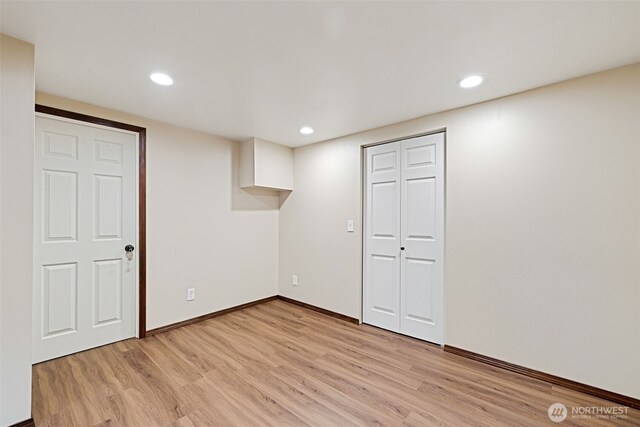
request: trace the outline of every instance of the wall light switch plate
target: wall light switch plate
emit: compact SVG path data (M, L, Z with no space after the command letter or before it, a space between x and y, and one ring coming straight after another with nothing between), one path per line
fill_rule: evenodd
M188 288L187 293L187 301L193 301L195 298L195 288Z
M292 284L293 286L297 286L298 284L298 276L296 275L292 275Z
M347 223L347 231L350 232L354 232L354 220L348 220Z

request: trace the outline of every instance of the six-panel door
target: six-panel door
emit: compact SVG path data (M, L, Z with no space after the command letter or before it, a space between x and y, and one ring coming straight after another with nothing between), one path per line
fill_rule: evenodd
M363 315L363 322L436 343L443 343L444 287L444 132L366 148L365 217Z
M46 116L36 116L34 232L33 363L38 362L135 336L135 309L137 268L135 257L129 262L125 256L124 245L136 243L136 166L137 134L114 130Z

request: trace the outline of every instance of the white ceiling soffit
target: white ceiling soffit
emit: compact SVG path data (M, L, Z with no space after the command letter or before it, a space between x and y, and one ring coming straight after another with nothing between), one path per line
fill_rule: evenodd
M486 100L586 74L640 61L640 2L300 2L133 2L1 1L1 31L36 45L36 82L38 90L239 140L254 136L295 147ZM455 83L472 72L487 76L481 87L463 90ZM168 88L153 84L147 76L154 71L164 71L173 77L176 83ZM316 129L313 135L303 136L297 131L305 124Z

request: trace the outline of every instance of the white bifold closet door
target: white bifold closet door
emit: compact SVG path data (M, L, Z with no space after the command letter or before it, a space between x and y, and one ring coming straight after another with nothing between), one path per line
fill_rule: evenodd
M444 163L444 133L439 133L366 148L366 171L365 208L363 322L438 344L443 344L444 332Z
M33 350L32 361L35 363L132 337L135 333L137 274L136 256L128 260L125 253L125 245L136 245L137 227L137 135L133 133L50 117L37 116L35 120L36 135L34 165L35 171L33 321Z

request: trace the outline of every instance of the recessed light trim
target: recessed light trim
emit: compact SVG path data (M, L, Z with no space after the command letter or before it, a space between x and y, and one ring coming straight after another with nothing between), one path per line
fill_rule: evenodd
M314 133L314 129L308 126L304 126L299 129L299 132L304 135L309 135Z
M149 76L152 81L158 85L167 86L173 85L174 82L172 78L168 75L164 73L156 72L157 73L153 73Z
M466 77L458 82L458 86L462 88L471 88L476 87L483 83L484 79L484 76L480 75L471 75Z

